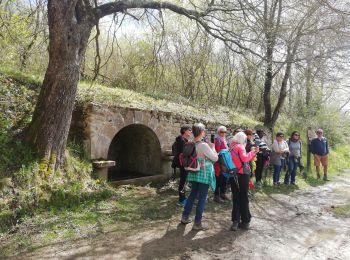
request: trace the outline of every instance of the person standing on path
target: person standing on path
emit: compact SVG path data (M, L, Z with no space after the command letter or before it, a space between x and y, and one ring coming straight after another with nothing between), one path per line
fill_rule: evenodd
M314 163L316 168L317 178L318 179L320 179L320 166L322 163L324 173L323 178L324 181L329 181L328 176L327 178L328 168L328 156L329 152L328 143L327 139L323 136L323 130L319 128L316 132L317 137L312 140L310 146L310 150L311 152L314 156Z
M180 135L176 139L174 145L176 146L175 149L176 150L172 163L172 168L179 168L180 170L180 179L178 189L179 198L178 203L179 206L184 206L186 202L185 189L187 174L186 170L180 165L179 156L183 151L184 146L188 141L192 134L192 131L191 126L187 125L183 125L180 130Z
M299 165L300 159L301 161L302 148L302 144L300 140L300 136L299 132L295 131L293 132L292 132L291 136L287 142L289 149L290 153L288 159L288 172L287 170L285 177L284 182L285 186L290 184L295 185L296 177L296 171Z
M276 138L272 146L272 150L270 162L272 163L274 167L273 180L273 185L277 187L280 183L280 174L285 164L286 158L288 156L289 152L289 148L287 143L284 139L284 135L281 131L276 134Z
M254 158L259 151L259 147L253 147L251 151L247 153L245 148L247 141L247 137L245 133L239 131L233 138L232 142L230 146L231 150L230 152L234 163L238 170L237 178L238 180L236 182L235 178L230 178L231 186L231 190L233 195L232 222L231 230L234 231L238 230L238 228L249 229L250 224L251 216L249 208L249 200L248 196L250 176L249 162L254 159Z
M265 135L264 130L260 129L259 128L256 132L257 136L255 141L260 144L259 145L259 153L257 154L256 167L255 173L256 183L257 187L260 188L262 187L262 174L265 166L268 165L269 159L269 149L265 140Z
M208 226L204 225L202 222L202 216L204 211L208 193L209 186L214 192L216 185L215 173L214 170L213 163L218 160L218 155L215 149L214 144L209 142L208 143L201 141L205 136L205 126L201 123L193 125L192 129L193 133L198 164L200 165L200 171L188 171L187 181L191 183L191 191L186 203L182 214L181 223L186 224L193 222L189 217L193 207L194 202L197 198L198 200L196 211L195 220L193 227L193 230L207 230Z
M216 180L216 187L214 195L214 201L218 203L222 203L226 200L229 200L225 192L226 192L226 188L227 180L225 176L221 173L220 165L217 161L214 165ZM215 139L214 143L216 152L218 153L223 149L228 149L228 144L227 146L226 138L227 128L224 126L219 126L217 129L217 136Z

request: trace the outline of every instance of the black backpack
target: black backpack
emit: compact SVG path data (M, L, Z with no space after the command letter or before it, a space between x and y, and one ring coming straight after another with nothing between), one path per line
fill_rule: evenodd
M178 155L178 143L176 139L175 141L172 145L172 155L174 156Z
M181 167L188 171L199 171L200 169L199 164L197 159L196 144L195 142L187 142L184 146L183 152L179 155L179 159Z
M183 140L181 136L180 136L178 137L177 137L172 145L172 151L173 159L171 167L175 169L176 168L180 168L181 164L180 166L179 156L182 151L182 148L184 141L182 143L181 140Z

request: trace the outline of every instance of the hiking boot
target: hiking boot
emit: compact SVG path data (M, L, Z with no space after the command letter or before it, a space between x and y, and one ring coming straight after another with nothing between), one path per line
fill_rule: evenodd
M321 177L320 174L317 174L317 180L320 180Z
M216 202L220 204L224 203L224 202L220 197L219 195L215 195L213 200L215 201L213 202Z
M260 181L259 180L256 184L257 188L262 188L262 182Z
M193 221L189 218L182 217L181 220L181 224L187 225L188 224L192 222Z
M195 223L192 228L192 230L203 231L208 230L209 228L208 226L201 223L197 224L198 223Z
M250 223L248 223L240 222L238 225L238 226L240 229L249 230L250 226Z
M177 205L183 207L185 207L187 200L186 198L181 201L178 201Z
M233 222L230 229L232 231L237 231L238 230L239 222L237 221L233 221Z
M220 195L220 198L225 201L230 200L228 196L224 193Z
M324 181L330 181L327 177L327 175L324 175L323 180Z

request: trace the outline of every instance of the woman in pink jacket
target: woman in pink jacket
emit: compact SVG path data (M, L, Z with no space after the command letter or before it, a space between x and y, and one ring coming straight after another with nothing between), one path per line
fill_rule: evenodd
M249 229L250 222L251 218L249 207L249 201L248 197L250 174L249 163L256 155L259 151L259 147L253 147L251 151L247 153L245 148L247 140L247 136L242 132L238 132L233 138L231 145L231 155L234 163L238 170L238 181L236 182L234 178L231 178L231 190L233 194L232 225L230 230L235 231L239 228L245 229Z

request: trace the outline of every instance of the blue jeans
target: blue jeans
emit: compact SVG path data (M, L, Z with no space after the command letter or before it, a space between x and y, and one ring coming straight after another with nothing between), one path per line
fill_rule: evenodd
M184 208L182 215L183 218L186 219L188 218L192 210L193 205L196 198L198 197L198 202L196 210L195 222L196 224L200 224L202 219L202 217L205 207L207 197L208 193L209 185L196 182L191 182L192 188L191 186L191 191Z
M281 159L281 165L274 165L273 181L274 185L276 183L279 183L280 178L280 174L285 164L285 159Z
M291 156L288 160L288 173L287 171L286 176L284 182L286 184L295 183L296 173L296 171L299 166L299 159L296 158Z

